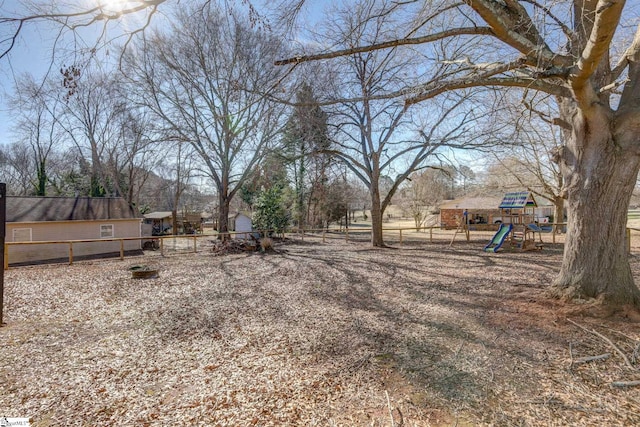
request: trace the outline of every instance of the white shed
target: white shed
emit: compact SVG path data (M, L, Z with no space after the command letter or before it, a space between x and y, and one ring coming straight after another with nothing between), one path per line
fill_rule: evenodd
M229 230L241 234L234 234L233 237L239 239L247 239L250 237L250 233L253 232L252 221L251 217L243 213L239 212L229 217Z

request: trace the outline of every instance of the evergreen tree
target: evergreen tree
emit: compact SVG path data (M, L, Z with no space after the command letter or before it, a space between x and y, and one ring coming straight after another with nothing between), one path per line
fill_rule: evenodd
M294 211L295 223L300 227L307 225L317 227L323 222L322 207L326 201L327 174L332 159L322 151L330 149L330 141L328 137L327 115L318 105L312 89L308 84L303 84L296 96L296 106L287 123L284 135L285 156L291 168L295 190L295 204Z
M284 193L284 188L280 185L274 185L269 188L264 189L259 195L254 203L254 211L252 220L254 227L265 235L268 236L275 232L279 233L284 232L289 223L289 215L285 206Z

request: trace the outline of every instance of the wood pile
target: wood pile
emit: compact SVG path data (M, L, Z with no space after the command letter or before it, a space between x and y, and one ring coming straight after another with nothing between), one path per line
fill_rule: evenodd
M225 241L218 241L220 240L213 241L212 253L216 255L237 254L247 252L253 252L257 250L259 246L256 242L252 240L233 239L229 239Z

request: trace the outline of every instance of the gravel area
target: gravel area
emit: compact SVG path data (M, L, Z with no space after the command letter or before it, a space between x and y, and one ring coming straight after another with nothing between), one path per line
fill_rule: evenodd
M214 255L212 251L75 263L13 268L5 273L5 323L0 330L0 417L30 417L33 426L194 425L211 426L522 426L640 426L640 378L640 324L622 316L602 318L587 315L590 303L568 305L547 297L545 291L559 270L562 247L549 244L540 252L487 254L481 251L483 243L414 243L386 249L373 249L365 242L306 240L277 242L273 252ZM159 270L156 278L133 280L130 267L144 264ZM640 282L640 260L632 256L632 267Z

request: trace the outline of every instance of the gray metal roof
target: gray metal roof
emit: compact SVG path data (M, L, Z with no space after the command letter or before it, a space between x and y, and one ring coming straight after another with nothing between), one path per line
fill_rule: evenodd
M6 200L7 204L7 222L35 222L58 221L103 220L114 219L134 219L139 217L133 207L128 204L123 198L57 197L32 197L8 196Z
M172 212L168 211L155 211L157 212L153 212L145 214L144 213L144 218L147 219L160 219L171 218L172 216Z

